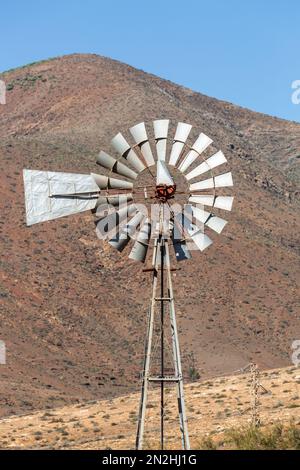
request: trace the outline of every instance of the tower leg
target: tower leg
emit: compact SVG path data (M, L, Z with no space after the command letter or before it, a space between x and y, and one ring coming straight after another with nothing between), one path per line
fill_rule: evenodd
M172 282L172 278L170 268L170 263L169 248L168 241L165 242L166 260L166 265L168 281L168 289L170 301L170 316L172 340L173 354L174 362L175 374L178 378L177 387L177 394L179 418L181 435L182 442L182 446L184 450L190 450L190 444L188 430L184 396L183 379L181 361L179 342L176 317L174 298Z
M147 400L149 381L154 381L160 383L161 396L160 407L160 447L164 450L164 381L176 383L180 430L183 449L188 450L190 447L185 407L182 370L176 318L170 264L170 260L168 240L161 236L155 243L153 257L153 280L151 304L148 319L142 382L142 386L136 440L136 449L142 449L143 445ZM153 335L156 310L156 302L160 302L160 330L161 364L159 377L150 377L150 366ZM165 302L169 302L169 308L171 331L174 368L175 373L174 377L165 377L164 351L164 333L165 328L164 321L164 308ZM158 278L160 274L160 288L159 293L160 297L156 297L156 293L158 286ZM168 297L164 297L165 286L168 290Z
M152 344L154 322L155 306L155 297L156 293L158 276L157 263L157 254L159 247L157 243L154 248L153 263L154 264L153 279L152 296L151 303L148 320L144 362L143 371L142 382L141 397L140 401L138 423L136 441L136 449L140 450L143 446L145 419L147 399L148 387L148 381L150 368L150 364Z
M165 248L165 243L163 238L161 238L159 243L160 253L159 252L160 258L160 299L161 297L160 304L160 312L161 316L160 320L161 346L161 379L165 378L164 377L164 270ZM161 450L165 449L164 448L164 382L165 381L161 380L161 408L160 412L161 430L160 436Z

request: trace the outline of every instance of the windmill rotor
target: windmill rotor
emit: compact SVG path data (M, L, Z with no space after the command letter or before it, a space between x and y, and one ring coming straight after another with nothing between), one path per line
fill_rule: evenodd
M125 159L127 163L122 163L117 159L112 158L108 159L103 151L98 158L97 163L121 176L127 176L124 186L112 178L105 179L100 187L108 192L112 189L128 190L132 191L133 199L127 202L134 204L137 198L141 203L147 200L161 204L169 204L174 201L179 194L187 197L183 226L177 217L172 237L175 253L179 246L184 247L187 255L186 243L190 240L196 248L202 251L213 243L208 234L202 233L205 229L220 234L227 223L224 219L213 213L214 209L228 211L232 209L233 197L217 193L222 188L230 188L233 184L231 172L215 174L214 170L223 169L227 163L227 159L222 151L213 152L205 159L203 155L214 141L204 133L200 133L195 142L190 145L187 142L192 129L190 124L178 123L173 140L168 133L170 121L166 119L153 121L154 139L151 146L145 123L140 123L130 128L130 133L134 141L132 147L125 139L121 133L117 134L112 140L113 146L119 155L119 159ZM174 170L182 174L187 186L183 191L179 191L173 176ZM148 184L139 184L140 175L150 171L151 178ZM131 176L129 165L133 166L139 172ZM188 257L177 255L177 260L190 259L191 253ZM170 155L166 155L168 141L170 145ZM146 257L134 258L129 254L130 259L139 259L144 261ZM142 231L142 223L135 229ZM202 208L208 206L209 212ZM199 224L202 224L202 230L199 230ZM154 147L157 155L152 151ZM104 180L101 176L100 183ZM151 219L149 223L154 224ZM145 246L149 246L148 241Z
M176 201L176 197L180 195L185 196L187 205L184 209L183 225L177 216L172 236L175 253L180 246L185 248L188 241L194 242L193 246L202 251L212 244L209 234L202 233L205 228L220 234L227 222L213 213L214 209L228 211L232 209L233 197L216 193L221 189L233 186L231 171L214 175L215 169L224 168L227 163L225 155L219 150L204 158L203 153L207 152L213 141L202 131L194 142L189 145L188 141L192 128L190 124L178 122L173 140L169 134L170 121L166 119L153 121L154 142L150 143L145 123L140 123L130 128L130 133L134 142L131 146L122 134L118 133L112 140L112 146L118 157L112 156L102 150L97 157L96 163L107 172L105 174L77 175L69 173L47 172L24 170L24 178L27 221L28 225L91 209L98 217L98 223L110 225L116 232L116 239L110 238L110 245L120 251L132 240L137 248L139 242L132 238L144 232L144 217L140 216L133 220L135 229L133 234L129 220L129 230L123 231L121 226L127 212L122 207L148 201L164 204ZM139 256L130 253L130 259L145 261L151 238L143 244L143 255ZM180 191L173 176L174 170L181 174L187 186ZM117 211L115 217L103 211L106 206L112 206ZM150 180L143 184L139 183L142 174L150 174ZM147 232L154 232L153 223L150 216ZM170 145L170 155L166 155L168 141ZM191 259L184 256L178 255L176 259ZM208 206L209 212L198 208ZM197 230L198 223L202 224L202 230ZM127 241L119 242L120 238Z
M134 198L127 202L134 204L136 198L141 202L150 200L160 204L169 203L176 198L176 193L187 196L187 207L185 207L184 226L180 224L177 217L176 229L172 237L174 248L185 247L189 238L197 248L202 251L211 245L212 241L208 235L203 233L203 229L208 229L216 233L220 234L228 221L213 213L213 209L230 211L232 207L233 197L216 194L219 188L231 187L233 183L231 173L214 174L215 169L223 168L227 162L226 158L221 150L213 153L206 159L203 155L214 141L201 132L195 142L190 145L186 143L193 126L185 123L178 123L175 135L172 140L168 134L169 128L169 120L154 120L153 125L154 140L151 147L144 121L130 128L130 133L134 141L132 147L120 133L112 139L112 144L119 154L119 158L127 160L124 164L113 158L109 161L104 153L97 163L121 176L127 176L127 181L123 184L111 178L106 179L100 187L108 192L112 189L131 190ZM181 173L188 186L184 191L177 191L177 186L172 176L174 169ZM143 185L139 184L140 175L151 170L152 180ZM129 258L145 261L145 252L149 245L149 240L144 244L143 256L134 258L131 251ZM129 165L133 166L138 172L131 175ZM145 228L140 224L135 228L142 233ZM131 235L129 231L126 237L126 246L130 241ZM170 156L167 155L167 145L169 141L171 149ZM197 224L203 224L202 230L197 230ZM198 207L208 206L209 212ZM153 221L149 219L148 224L152 225ZM182 256L175 256L179 261ZM155 181L152 173L156 174ZM152 151L154 147L157 155ZM129 168L129 172L123 169ZM127 182L129 178L133 182ZM194 219L194 225L190 219ZM116 233L119 239L120 234ZM115 246L112 241L111 246Z

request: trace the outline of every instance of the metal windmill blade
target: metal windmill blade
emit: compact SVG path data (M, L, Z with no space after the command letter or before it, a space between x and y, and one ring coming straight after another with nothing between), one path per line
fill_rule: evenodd
M179 122L177 126L176 132L174 138L171 152L170 156L169 163L172 166L176 166L184 149L184 147L189 135L192 128L193 127L189 124Z
M91 174L94 179L94 180L100 189L116 189L120 190L127 189L132 190L133 188L133 184L134 183L123 180L109 177L104 175L100 175L92 173L93 174Z
M198 221L211 228L218 233L221 233L227 223L228 222L223 219L214 215L211 213L197 207L192 206L191 208L192 216L196 218Z
M114 237L109 240L109 244L120 252L122 252L134 235L139 226L143 223L145 216L143 213L138 211L129 221L126 225L120 228L115 237Z
M180 222L177 218L171 223L173 224L171 228L172 230L172 241L176 259L178 261L182 261L186 260L191 259L192 256L187 246L187 243L185 239L185 235L184 233L182 216L181 214L181 218L179 215L178 218L180 217Z
M95 207L95 212L96 210L98 211L100 207L108 207L106 206L120 207L123 205L127 204L127 205L133 202L133 194L131 193L126 193L128 194L124 194L109 196L100 195L97 200Z
M228 211L231 211L233 203L234 198L232 197L226 196L204 195L194 195L189 198L189 202L199 204L205 206L209 206Z
M168 132L169 124L169 120L157 120L153 122L155 139L156 146L157 156L158 161L165 161L166 159L167 144Z
M184 159L179 166L179 170L184 173L190 166L208 147L213 141L209 137L202 133L201 133L191 148L191 149L185 157Z
M118 133L112 140L112 144L115 150L131 164L139 174L141 172L146 168L146 166L139 158L134 151L127 142L126 140L121 133Z
M231 187L233 184L232 176L231 172L228 172L228 173L220 175L204 180L194 183L190 185L190 190L191 192L201 190L215 188Z
M227 162L227 161L222 151L218 151L217 153L210 157L205 161L204 161L193 170L186 175L186 179L189 180L193 179L205 173L210 171L215 168Z
M144 222L140 230L136 240L132 249L130 253L129 258L136 261L144 262L146 258L149 246L150 237L151 233L151 222L149 218L147 218Z
M148 138L144 122L141 123L136 125L131 128L130 127L130 132L134 139L136 143L139 147L144 158L147 167L149 167L155 164L155 163L151 148Z
M136 213L137 209L135 205L131 203L131 205L123 207L117 210L113 210L109 212L109 213L99 217L99 219L96 223L96 231L100 239L112 239L109 237L114 234L118 233L119 227L122 223L127 221L128 217L129 217Z
M137 178L138 174L134 171L129 168L121 162L102 151L101 151L97 158L97 163L101 166L113 172L118 174L118 175L127 177L129 179L134 180Z
M181 227L182 232L187 234L199 250L203 251L207 248L212 244L212 240L204 233L203 228L198 228L200 227L193 223L189 215L193 215L191 214L187 215L183 213L179 213L181 214L176 215L176 220Z

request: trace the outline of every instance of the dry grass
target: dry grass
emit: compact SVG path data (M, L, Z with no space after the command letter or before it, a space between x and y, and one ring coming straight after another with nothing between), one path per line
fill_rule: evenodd
M233 428L226 431L221 439L213 434L200 440L196 449L205 450L220 450L218 449L228 450L300 450L300 428L293 420L291 423L285 424L279 423L275 425L256 428L251 426L239 428Z
M300 371L296 367L265 371L261 376L261 382L268 392L261 395L261 411L262 430L250 429L251 413L250 374L218 378L212 380L190 384L185 387L190 436L192 448L272 448L276 446L286 448L299 446L300 406ZM138 401L139 397L136 393L105 401L83 403L22 416L0 420L0 448L103 449L134 449ZM145 447L149 449L158 448L159 416L159 391L156 387L149 395L150 405L147 410L147 418L145 440ZM178 423L175 392L169 388L166 395L166 446L170 449L180 449L180 437L178 433Z

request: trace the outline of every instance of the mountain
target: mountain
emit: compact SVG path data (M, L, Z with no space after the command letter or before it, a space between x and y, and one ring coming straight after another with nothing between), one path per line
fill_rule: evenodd
M93 218L89 213L26 228L22 175L23 168L87 173L98 170L94 161L100 149L110 152L110 140L116 134L143 120L171 118L173 128L177 121L188 122L214 139L215 145L224 151L234 174L235 204L225 231L206 252L193 254L193 260L185 263L173 276L184 368L187 374L192 361L202 378L231 373L251 361L257 362L262 369L291 365L292 341L300 338L299 308L299 190L300 124L260 114L208 97L113 60L93 55L75 54L26 66L0 74L7 86L7 105L0 105L1 199L1 284L0 337L7 345L7 365L0 367L0 415L4 415L73 403L83 399L102 399L138 390L143 351L147 309L150 293L150 276L142 268L97 239Z

